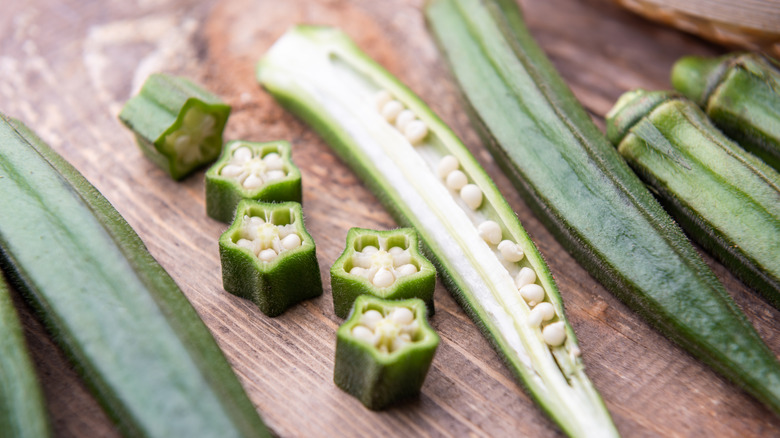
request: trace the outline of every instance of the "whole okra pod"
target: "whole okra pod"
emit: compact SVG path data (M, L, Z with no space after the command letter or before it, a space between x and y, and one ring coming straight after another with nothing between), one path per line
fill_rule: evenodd
M589 117L530 34L514 0L433 0L427 5L427 18L472 110L472 120L494 157L536 214L570 253L603 285L672 340L780 413L780 364L736 304L687 239Z
M608 135L620 153L644 181L651 187L678 222L694 239L711 252L748 285L756 289L775 307L780 308L780 175L765 163L748 153L722 134L693 102L677 94L663 91L651 92L637 90L623 94L607 116Z
M673 87L698 104L719 128L743 147L763 160L776 170L780 171L780 67L776 60L757 54L732 54L716 58L708 58L692 56L680 59L673 67L671 78Z

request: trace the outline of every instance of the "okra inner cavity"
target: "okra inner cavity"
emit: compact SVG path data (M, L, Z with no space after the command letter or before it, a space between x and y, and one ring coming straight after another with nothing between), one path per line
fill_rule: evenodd
M297 233L294 218L290 212L282 210L276 210L271 214L267 213L263 216L251 215L243 215L241 226L232 237L233 242L237 245L250 251L262 262L271 262L284 252L302 246L301 236Z
M182 165L186 166L203 160L205 156L213 155L213 151L204 150L204 148L210 148L214 147L215 143L206 139L216 134L216 120L214 116L206 113L204 110L193 104L187 110L182 120L182 124L181 128L167 135L165 139L165 145L167 152L174 153L179 159Z
M366 310L351 331L352 336L361 341L368 343L382 353L392 353L401 349L405 346L420 340L422 331L412 309L401 306L385 309L379 308Z
M391 287L398 278L414 274L420 270L413 258L407 240L404 236L395 236L388 238L383 238L376 236L364 236L355 242L355 252L350 260L343 266L349 274L365 278L375 286L380 288Z
M289 172L277 147L263 149L260 153L256 153L250 148L239 143L232 144L231 158L218 172L220 176L233 179L239 183L244 189L251 190L257 189L267 183L280 180L288 176Z

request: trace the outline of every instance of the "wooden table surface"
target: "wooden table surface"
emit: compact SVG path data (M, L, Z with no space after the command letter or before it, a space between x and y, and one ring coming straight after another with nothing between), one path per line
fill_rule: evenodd
M548 262L563 295L568 315L579 338L588 374L601 393L621 433L626 436L710 436L735 437L780 435L780 418L660 335L613 297L567 254L533 215L492 161L468 124L459 95L420 14L423 0L325 0L251 1L141 0L135 1L29 0L6 2L0 21L0 111L23 120L84 174L129 221L161 264L169 271L210 328L261 415L275 433L284 437L379 436L555 436L561 433L529 399L476 328L439 283L435 293L436 313L431 323L443 338L420 397L383 412L372 412L334 386L332 376L336 328L341 322L333 313L328 270L343 248L349 227L388 229L396 225L372 194L308 127L281 109L254 81L254 64L275 39L296 22L342 26L364 50L417 92L461 137L498 184ZM315 239L325 291L321 297L296 306L277 318L268 318L249 303L222 290L217 239L226 226L205 216L203 171L181 182L174 182L140 154L130 133L115 118L120 108L148 74L158 70L187 76L205 85L234 107L224 138L258 141L285 139L293 144L294 160L303 171L305 224ZM668 73L673 61L685 54L723 54L725 49L632 15L606 0L522 0L526 18L534 35L601 128L604 115L622 92L637 87L656 89L669 87ZM116 436L117 432L28 307L15 295L36 367L41 378L56 437ZM775 353L780 353L780 315L716 263L705 258Z

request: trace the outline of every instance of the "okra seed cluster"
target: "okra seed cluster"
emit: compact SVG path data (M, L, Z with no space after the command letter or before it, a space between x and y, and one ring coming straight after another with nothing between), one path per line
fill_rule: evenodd
M267 183L280 180L287 176L283 159L278 152L272 152L262 156L258 153L253 152L251 148L244 146L239 146L234 149L228 163L220 169L219 175L236 180L244 188L250 190L256 189Z
M406 109L400 101L394 99L388 90L381 90L376 94L375 98L377 109L384 119L396 127L412 145L416 145L426 137L428 133L428 128L426 124L417 118L413 111Z
M243 222L240 231L240 237L236 244L251 251L263 262L269 262L275 259L278 255L287 250L295 249L302 245L302 240L295 228L294 224L280 225L276 225L271 221L267 221L260 217L244 215Z
M545 291L541 286L535 283L536 279L536 274L530 267L522 267L515 278L515 284L518 288L519 293L531 308L531 310L528 320L528 324L533 327L539 327L544 323L552 320L555 316L555 310L552 304L544 301L545 297ZM545 325L542 330L542 335L545 342L551 346L559 346L565 341L566 337L565 327L562 321L558 321Z
M398 246L394 246L385 251L382 241L380 243L380 248L370 245L363 247L362 250L355 252L352 258L352 267L349 272L352 275L364 277L376 287L383 288L393 285L398 278L414 274L418 272L418 268L412 263L412 255L409 249L405 249Z
M188 165L197 162L203 159L204 152L201 146L205 138L213 135L216 127L216 120L213 115L207 114L192 106L183 117L181 128L167 136L165 140L169 147L175 151L176 155L183 165Z
M459 170L459 163L456 157L452 155L447 155L441 159L436 169L437 175L445 181L445 185L450 189L458 192L462 200L473 210L478 209L481 205L483 200L483 196L482 192L477 185L468 182L468 177L463 171Z
M369 343L384 353L391 353L398 350L416 339L420 331L419 323L415 319L414 313L408 307L394 307L383 315L380 311L372 309L366 311L360 318L359 322L351 331L352 335L359 340Z

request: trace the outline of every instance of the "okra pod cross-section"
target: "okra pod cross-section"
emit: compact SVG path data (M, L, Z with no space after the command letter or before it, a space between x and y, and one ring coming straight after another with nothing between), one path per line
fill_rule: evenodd
M416 228L447 286L547 413L572 435L612 436L617 434L602 401L585 374L574 333L566 320L560 295L545 263L515 215L484 170L457 137L416 95L364 54L342 32L331 28L297 26L284 35L258 64L258 80L280 103L311 124L377 195L401 225Z

